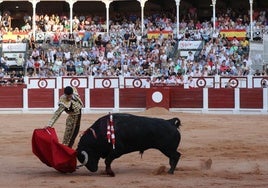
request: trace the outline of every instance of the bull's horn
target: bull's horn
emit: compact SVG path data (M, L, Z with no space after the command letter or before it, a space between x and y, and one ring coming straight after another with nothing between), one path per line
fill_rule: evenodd
M81 151L81 154L84 155L84 159L85 158L82 164L84 166L87 164L88 160L88 155L86 151Z

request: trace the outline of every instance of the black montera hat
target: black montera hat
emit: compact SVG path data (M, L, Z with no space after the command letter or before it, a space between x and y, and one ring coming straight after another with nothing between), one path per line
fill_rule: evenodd
M68 86L64 88L64 94L69 95L73 94L73 88L70 86Z

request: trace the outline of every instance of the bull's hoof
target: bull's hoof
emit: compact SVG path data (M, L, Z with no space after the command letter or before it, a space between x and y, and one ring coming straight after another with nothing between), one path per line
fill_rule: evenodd
M169 169L168 174L172 174L173 176L174 172L175 171L170 170Z
M115 174L112 170L111 168L106 168L106 174L110 176L110 177L114 177L115 175Z
M112 171L106 171L107 175L111 177L115 177L115 173Z

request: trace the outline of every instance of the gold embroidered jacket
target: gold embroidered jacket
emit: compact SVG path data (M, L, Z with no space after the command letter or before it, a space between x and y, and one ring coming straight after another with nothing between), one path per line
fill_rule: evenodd
M53 116L50 121L49 120L48 126L53 126L58 119L64 110L67 114L72 115L76 115L81 113L81 109L83 108L83 103L82 101L77 94L74 93L72 98L69 102L67 99L65 95L62 95L59 100L59 106L57 110L55 112Z

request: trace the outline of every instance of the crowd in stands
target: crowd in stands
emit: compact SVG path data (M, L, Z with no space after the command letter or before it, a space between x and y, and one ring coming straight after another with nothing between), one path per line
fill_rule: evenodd
M168 13L159 13L145 17L144 23L145 27L144 36L141 33L141 22L138 16L127 16L117 15L111 19L110 23L109 36L105 32L104 20L99 17L74 16L73 23L73 32L69 34L70 22L65 16L51 15L37 15L36 20L37 28L36 33L47 33L41 41L34 41L32 34L31 20L29 17L25 18L25 25L20 28L14 28L31 34L27 40L29 47L29 55L25 57L25 62L18 62L23 68L25 72L11 72L13 77L22 78L18 80L23 83L23 75L30 77L80 76L90 76L101 77L105 76L146 77L150 77L152 83L174 83L180 85L186 82L191 82L191 77L210 76L218 75L225 76L244 76L255 73L250 67L252 63L249 57L249 39L238 40L235 36L231 40L223 36L218 32L222 29L248 29L249 25L249 17L248 12L242 13L229 9L217 13L216 31L213 31L212 21L199 22L197 14L192 10L186 15L181 18L180 25L180 34L178 39L176 35L176 22L174 14ZM181 40L201 40L205 41L203 49L199 52L189 51L186 56L179 56L176 47L176 43ZM254 14L254 27L266 28L268 24L266 11L259 11L258 14ZM9 67L6 64L5 57L1 57L0 68L1 66L0 78L5 77L11 77L8 72ZM8 30L12 31L11 24L5 14L2 17L1 34ZM159 36L150 38L145 35L150 31L159 31ZM167 37L160 34L163 30L171 32ZM267 75L266 71L258 73L261 75ZM65 31L67 35L62 35Z

